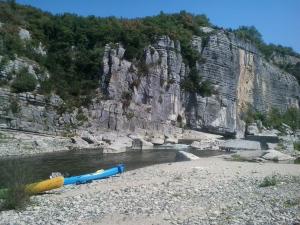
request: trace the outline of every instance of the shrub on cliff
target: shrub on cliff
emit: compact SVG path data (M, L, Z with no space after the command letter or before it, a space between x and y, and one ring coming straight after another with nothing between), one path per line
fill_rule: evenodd
M262 36L258 30L253 26L240 26L239 28L233 31L237 37L243 40L247 40L251 42L252 44L256 45L259 50L263 53L266 58L266 59L270 59L271 55L274 53L284 56L285 55L289 55L293 56L300 57L300 55L291 48L290 47L286 47L279 45L270 44L266 44L263 40Z
M258 112L250 108L249 109L242 118L246 123L247 124L253 123L254 122L258 120L260 120L265 127L270 128L278 129L283 131L282 126L284 124L288 125L293 131L295 131L300 128L300 110L296 108L290 107L286 112L282 113L277 109L276 108L272 108L268 113L264 114L260 112Z
M293 143L294 147L295 150L300 151L300 141L295 142Z
M17 93L34 91L36 87L37 83L37 81L34 75L30 73L29 73L27 68L22 68L16 75L16 77L11 86L12 86L13 91Z
M202 77L199 73L198 70L194 67L193 67L190 72L188 76L185 78L181 84L182 89L188 92L198 94L202 96L210 96L213 92L213 88L210 82L206 80L204 82Z

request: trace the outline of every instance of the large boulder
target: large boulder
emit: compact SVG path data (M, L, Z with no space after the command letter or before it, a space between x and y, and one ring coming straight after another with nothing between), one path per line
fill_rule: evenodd
M81 138L82 137L74 136L76 137L71 137L71 141L74 146L75 144L77 148L87 148L89 147L89 143Z
M165 141L164 142L164 138L158 137L154 137L150 139L152 140L150 142L155 145L163 145Z
M168 137L166 137L165 142L165 143L174 144L178 144L178 139L174 137L170 136Z
M294 160L295 158L291 156L280 152L275 150L268 150L267 149L266 154L263 155L262 158L268 160L279 161Z
M90 132L84 131L81 133L81 138L85 141L90 144L94 144L98 143L98 142L94 136Z
M231 150L261 150L261 146L260 142L255 141L251 141L242 139L230 139L232 140L228 140L223 143L221 143L220 148L224 150L230 151Z
M130 136L129 134L129 138L133 139L132 140L132 149L135 150L140 150L153 149L153 145L152 143L145 140L144 139L142 136L138 135L131 134Z
M256 123L251 123L253 124L249 124L247 127L246 133L249 135L259 135L260 132L259 131L258 127Z
M131 149L132 147L132 139L128 137L124 136L118 136L110 145L105 148L103 152L106 153L118 153L125 152Z

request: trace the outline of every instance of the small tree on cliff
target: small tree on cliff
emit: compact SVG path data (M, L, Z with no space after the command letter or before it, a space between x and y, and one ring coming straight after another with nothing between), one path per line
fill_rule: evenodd
M193 68L192 68L189 74L183 81L181 85L182 89L188 92L195 93L200 95L204 97L205 96L209 96L213 93L213 89L211 83L208 81L207 80L203 81L203 79L195 67Z

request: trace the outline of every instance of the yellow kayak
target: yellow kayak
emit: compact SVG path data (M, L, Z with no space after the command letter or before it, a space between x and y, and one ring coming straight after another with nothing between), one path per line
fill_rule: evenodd
M64 178L63 176L59 176L51 179L49 179L42 181L26 185L26 192L31 195L40 193L54 189L62 187L64 184ZM103 173L104 170L102 168L101 170L97 170L93 175L99 174Z
M36 194L40 193L54 189L62 187L64 183L64 177L60 176L59 177L51 178L53 179L48 179L43 181L30 184L26 185L26 189L25 189L28 194L33 195L31 194Z

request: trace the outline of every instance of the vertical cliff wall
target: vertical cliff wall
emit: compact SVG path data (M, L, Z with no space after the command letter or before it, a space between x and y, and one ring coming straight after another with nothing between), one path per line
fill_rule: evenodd
M163 130L167 127L181 126L184 122L185 114L182 98L183 94L180 88L180 81L185 77L185 68L180 51L180 43L172 41L167 37L163 37L151 46L148 46L144 53L144 57L142 62L136 63L130 62L123 58L125 50L120 44L117 48L112 48L107 44L103 60L104 70L102 80L102 91L107 94L108 98L120 104L122 114L126 116L121 118L122 122L116 129L129 129L141 128L149 130Z
M223 31L212 31L205 45L201 42L204 40L196 36L193 40L193 44L205 61L198 64L198 69L204 78L212 82L215 86L217 93L213 96L204 98L200 96L196 96L190 95L188 99L189 104L186 106L188 124L195 129L199 129L203 128L213 132L239 136L243 136L245 124L241 119L243 113L251 106L256 110L262 112L266 112L272 108L277 108L283 112L289 107L299 107L299 102L300 90L296 78L284 72L275 66L267 62L254 46L236 39L234 35Z

